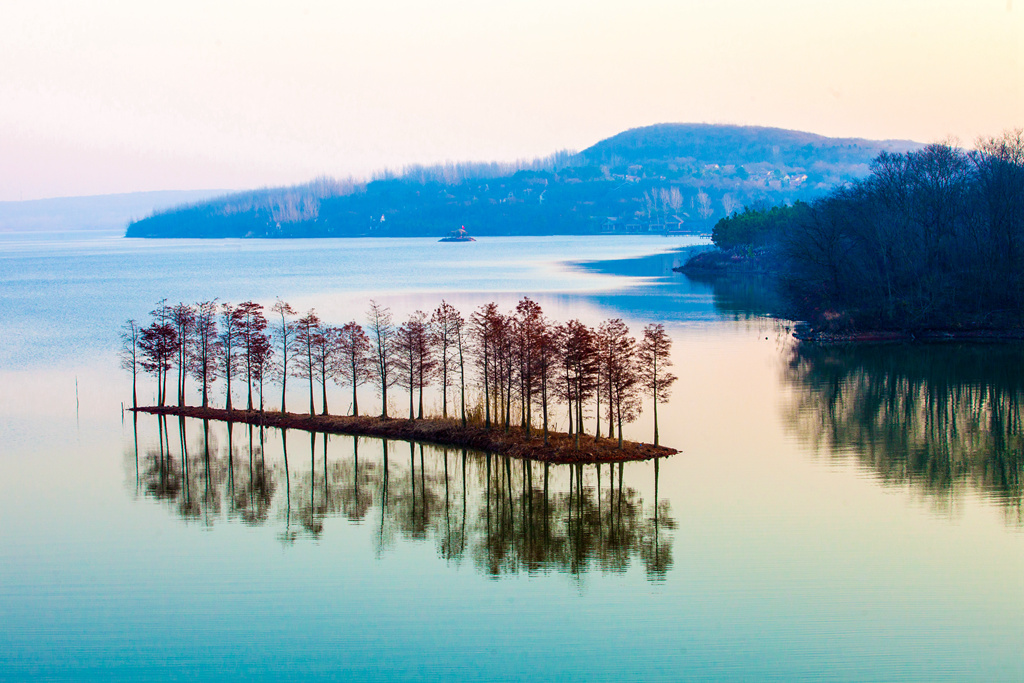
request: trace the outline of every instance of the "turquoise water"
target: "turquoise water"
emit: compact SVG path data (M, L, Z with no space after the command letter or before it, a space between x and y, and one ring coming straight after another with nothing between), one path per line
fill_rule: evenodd
M345 679L359 680L1018 680L1024 678L1022 501L1019 346L902 348L795 353L786 323L758 316L756 292L665 274L675 257L645 261L646 278L622 262L581 268L574 263L657 253L686 243L660 237L504 238L454 246L423 240L250 241L138 241L107 237L41 238L19 235L0 244L0 679ZM660 413L662 441L682 451L664 462L573 469L380 440L259 430L122 414L131 386L116 360L117 326L128 317L143 318L159 299L285 300L337 323L362 318L371 297L390 305L399 317L447 299L466 312L491 299L509 308L523 295L535 297L554 318L624 318L632 328L663 320L673 337L677 389ZM626 436L650 440L649 408ZM347 405L338 387L332 405Z

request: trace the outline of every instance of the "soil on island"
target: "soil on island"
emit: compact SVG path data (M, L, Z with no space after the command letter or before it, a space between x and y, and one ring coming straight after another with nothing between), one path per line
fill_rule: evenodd
M416 441L454 448L469 448L518 458L557 463L597 463L635 461L664 457L677 453L676 449L625 440L621 449L617 439L600 438L583 434L579 435L579 449L575 445L575 436L562 432L549 431L548 444L544 443L542 431L534 429L529 438L523 429L514 426L507 431L502 427L487 428L476 424L462 425L461 420L450 418L426 418L414 420L365 416L315 415L266 411L230 410L192 406L135 407L136 412L235 422L278 428Z

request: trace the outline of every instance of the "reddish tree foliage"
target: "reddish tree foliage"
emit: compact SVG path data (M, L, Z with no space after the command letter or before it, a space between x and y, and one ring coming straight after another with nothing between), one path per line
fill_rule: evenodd
M286 412L286 376L297 376L309 380L310 415L316 413L314 383L320 383L323 415L329 415L327 381L352 387L352 414L358 416L358 386L375 379L382 402L381 417L388 418L388 388L397 383L409 392L409 419L424 418L424 391L435 378L439 381L443 417L449 416L449 389L458 373L463 425L467 424L466 364L476 368L478 385L483 391L484 424L489 430L496 424L510 432L515 410L525 439L532 438L537 409L547 444L552 400L564 402L568 409L568 430L578 448L592 398L595 402L596 439L601 439L601 419L608 419L608 436L623 442L623 426L637 418L642 408L641 394L646 390L654 399L656 445L658 441L657 405L666 400L675 377L669 373L671 340L661 324L648 325L639 346L622 319L605 320L596 331L577 319L557 326L546 319L539 304L525 296L508 315L502 314L494 302L479 307L467 322L453 306L443 301L430 317L418 310L396 330L389 309L373 301L368 312L370 336L353 320L339 329L324 324L313 310L295 322L288 319L295 311L280 299L272 309L281 319L272 337L261 305L250 301L235 306L208 301L191 306L159 304L152 324L141 329L130 320L124 331L123 365L128 370L139 367L157 376L158 402L164 406L168 371L176 362L200 382L206 407L211 384L221 375L225 379L226 407L231 410L233 376L244 370L248 389L248 409L254 409L253 386L258 386L261 412L264 405L263 381L273 366L274 348L281 349L277 368L282 387L282 412ZM179 404L184 402L184 378L179 380Z
M140 331L139 348L141 355L140 365L146 372L154 374L157 380L158 405L163 406L165 402L166 390L166 373L172 366L171 362L178 346L175 328L170 322L161 322L158 319Z

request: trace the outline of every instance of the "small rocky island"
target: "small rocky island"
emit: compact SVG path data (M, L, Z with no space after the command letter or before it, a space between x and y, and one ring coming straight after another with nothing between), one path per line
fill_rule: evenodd
M462 226L457 230L453 231L445 237L440 239L439 242L474 242L477 240L468 234L464 226Z

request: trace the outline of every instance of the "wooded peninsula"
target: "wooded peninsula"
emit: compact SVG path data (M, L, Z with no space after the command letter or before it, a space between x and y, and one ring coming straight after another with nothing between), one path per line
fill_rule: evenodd
M1019 129L978 141L975 149L967 152L952 144L937 144L900 154L883 152L874 159L869 177L841 185L819 199L766 208L747 208L717 222L711 236L718 250L697 255L680 270L705 276L765 273L781 294L780 316L809 323L806 337L820 340L1024 336L1024 131Z
M261 304L250 301L235 305L213 301L171 305L161 301L146 326L129 319L122 329L121 365L133 375L132 410L306 430L413 440L555 462L607 462L662 457L678 451L659 445L657 412L677 378L669 372L671 341L662 324L648 324L637 341L621 319L607 320L594 329L575 319L562 324L547 319L538 303L524 297L513 310L503 314L494 302L479 307L468 319L444 300L430 316L419 310L397 325L389 308L371 301L366 329L354 320L338 327L326 323L312 310L301 316L282 300L274 303L269 320ZM654 417L653 445L629 442L623 438L623 426L639 417L645 397L651 399ZM351 388L351 416L329 414L327 386L332 382ZM309 393L308 414L287 412L288 378L302 380ZM380 417L359 416L358 388L367 383L374 385L381 402ZM151 374L156 380L157 406L138 406L139 374ZM408 396L408 420L389 416L389 391L396 386ZM441 415L424 415L424 391L430 386L440 393ZM558 404L565 406L568 432L551 429L551 414ZM280 411L264 407L268 384L280 385ZM245 386L246 408L238 411L232 404L233 384ZM202 405L186 406L186 384L197 382ZM210 406L214 385L223 380L224 409ZM177 406L169 404L168 381L176 369ZM595 425L593 434L586 434L585 423L591 416ZM608 426L602 438L602 420Z

